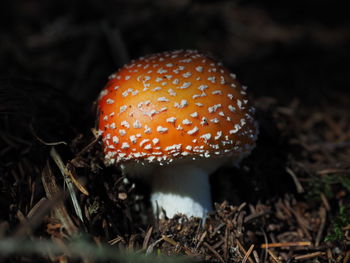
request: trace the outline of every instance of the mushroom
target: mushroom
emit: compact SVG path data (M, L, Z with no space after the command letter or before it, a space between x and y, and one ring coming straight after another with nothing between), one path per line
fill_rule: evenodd
M155 54L134 60L109 77L109 81L101 92L98 100L99 120L99 132L101 136L107 165L119 164L127 174L148 177L152 187L151 200L154 213L161 218L166 216L170 218L179 213L204 218L212 208L209 180L209 175L226 163L231 162L237 163L253 149L257 138L258 128L253 116L254 108L248 104L245 86L240 85L235 76L219 62L210 57L195 50L179 50Z

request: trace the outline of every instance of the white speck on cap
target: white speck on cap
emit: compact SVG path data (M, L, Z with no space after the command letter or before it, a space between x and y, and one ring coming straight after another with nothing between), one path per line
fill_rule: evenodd
M174 117L170 117L165 120L170 123L174 123L176 120L176 118Z
M135 135L131 135L130 137L130 141L134 144L136 143L137 139Z
M120 112L118 113L122 113L126 111L127 107L128 106L124 105L120 107Z
M190 82L187 82L183 83L180 87L179 85L178 89L186 89L191 86L191 83Z
M176 129L177 130L183 130L183 127L180 125L178 125Z
M235 124L234 127L235 128L229 131L230 134L234 134L238 132L240 129L241 128L239 124Z
M149 134L151 133L151 128L146 125L145 124L145 128L144 133Z
M226 82L224 76L220 76L220 84L224 85Z
M126 128L130 128L130 126L128 122L124 120L124 121L121 122L121 126L125 127Z
M185 78L187 78L193 75L192 74L191 72L187 72L181 75Z
M192 150L192 146L190 145L189 145L185 147L185 149L191 151Z
M148 158L147 156L147 160L150 162L154 162L152 161L157 157L153 156L149 156Z
M215 137L213 138L216 140L220 139L220 138L222 135L222 131L218 131Z
M187 132L189 135L192 135L196 133L197 131L198 133L198 129L199 130L197 126L195 126L195 127Z
M192 62L192 59L188 58L189 59L185 59L179 60L179 62L184 63L188 63Z
M169 92L170 96L176 96L177 95L176 92L175 93L173 89L168 89L168 94Z
M157 101L162 102L167 102L170 100L165 97L159 97L157 100Z
M122 149L126 149L130 147L130 146L127 142L123 142L121 148Z
M205 94L207 93L203 92L200 94L195 94L191 97L194 99L201 98L201 97L205 97L207 95Z
M115 102L113 99L108 98L106 101L107 104L111 104Z
M202 91L203 91L209 87L206 85L201 85L197 88Z
M164 133L168 131L168 128L164 127L163 127L159 125L157 128L157 131L160 133Z
M144 148L144 149L148 150L152 148L152 145L151 144L147 144Z
M143 139L139 144L140 148L141 147L146 143L150 141L149 139Z
M151 117L156 114L160 112L154 109L150 110L152 111L144 111L143 114L147 116Z
M203 71L203 67L201 66L197 66L196 69L198 72L202 72Z
M208 112L211 113L216 112L217 109L221 107L221 104L216 104L210 107L208 107Z
M208 124L206 117L202 117L200 124L203 126L205 125L209 125Z
M182 122L182 124L187 125L191 125L192 123L190 120L186 119L185 118Z
M208 80L213 83L217 82L216 81L216 80L215 76L210 76L212 77L208 77Z
M194 118L198 117L198 112L194 112L189 115Z
M240 108L238 109L243 109L242 105L242 101L238 99L237 102L237 106Z
M234 106L233 105L229 105L228 107L231 112L235 112L236 110Z
M119 132L121 136L122 136L126 135L126 131L123 129L119 129Z
M133 90L134 89L130 88L128 89L122 93L123 98L124 97L127 97L129 93L133 92Z
M159 69L158 69L157 73L162 74L169 72L168 71L162 68L161 68Z
M117 136L113 136L112 139L113 143L118 144L119 142L119 138Z
M101 91L99 95L98 100L99 100L108 94L108 90L106 89L105 89Z
M112 79L116 78L116 74L113 74L109 75L108 79Z
M142 128L142 126L139 120L137 120L133 123L133 127L136 128Z
M187 100L182 99L180 103L175 102L174 105L175 108L177 108L181 109L188 105Z
M205 133L207 134L203 134L203 135L199 137L204 139L206 140L209 140L211 138L211 134L209 133Z
M216 90L211 93L214 95L222 95L222 91L220 90Z

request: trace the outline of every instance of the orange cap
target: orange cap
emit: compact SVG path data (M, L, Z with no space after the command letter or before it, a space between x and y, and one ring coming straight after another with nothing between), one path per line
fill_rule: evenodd
M117 73L111 75L109 81L100 94L98 103L99 113L99 131L102 135L106 161L110 163L132 160L136 160L144 163L149 162L169 163L176 159L187 157L195 159L216 156L239 156L250 151L254 147L257 136L257 125L253 118L254 109L249 105L244 86L240 85L233 74L219 62L194 50L166 52L152 55L135 60L121 68Z

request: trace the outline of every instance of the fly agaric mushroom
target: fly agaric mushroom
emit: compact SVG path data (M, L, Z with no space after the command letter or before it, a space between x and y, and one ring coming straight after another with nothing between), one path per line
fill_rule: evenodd
M254 148L257 137L258 129L253 117L254 108L249 105L246 94L246 88L240 85L233 74L219 62L195 50L166 52L139 58L126 65L116 73L111 75L107 84L100 94L98 102L99 116L99 131L102 136L106 164L120 164L127 174L146 176L150 178L152 188L151 201L154 213L160 217L172 217L177 213L204 218L212 208L209 181L209 175L221 166L229 161L237 163Z

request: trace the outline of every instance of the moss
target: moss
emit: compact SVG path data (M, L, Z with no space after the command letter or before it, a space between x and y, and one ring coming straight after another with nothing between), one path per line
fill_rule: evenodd
M317 199L320 197L321 193L325 194L326 197L330 199L334 198L335 191L336 192L333 187L339 186L343 188L350 193L350 176L345 174L328 174L321 177L315 177L310 181L306 187L308 189L307 193L307 197L311 199Z
M350 224L350 212L349 207L343 206L345 205L340 205L338 214L334 219L331 224L330 233L326 236L325 241L333 241L331 242L338 241L342 241L344 238L344 232L343 228L349 224Z

